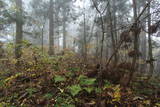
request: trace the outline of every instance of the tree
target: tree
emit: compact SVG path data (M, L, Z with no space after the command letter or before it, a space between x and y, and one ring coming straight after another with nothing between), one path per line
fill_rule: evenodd
M34 36L38 37L37 36L41 39L41 43L42 53L44 50L44 46L45 40L44 42L45 35L44 35L46 30L45 29L46 23L48 20L49 3L45 1L41 0L32 0L30 3L32 11L30 14L31 14L29 20L28 24L30 25L32 26L30 26L33 33L36 32L34 33L39 34ZM31 24L34 23L36 24ZM39 32L41 33L38 33Z
M151 33L150 31L151 23L151 16L149 15L150 13L150 3L151 5L150 0L148 0L149 5L148 8L147 12L148 10L148 16L149 14L148 19L148 50L149 60L151 61L150 64L150 68L149 69L150 73L150 77L152 77L153 72L154 68L153 62L152 59L153 61L152 47Z
M83 15L83 29L84 27L83 32L83 46L82 50L83 50L84 61L86 62L87 58L87 42L86 37L87 39L86 30L86 18L85 5L85 0L83 2L83 12L84 10Z
M147 20L145 19L143 23L142 21L143 29L144 29L141 33L139 37L140 41L139 42L139 47L141 52L143 52L142 56L142 60L145 60L143 61L147 60L147 35L146 31L147 27L147 22L146 24ZM144 7L147 2L146 1L148 0L144 0L142 1L137 1L137 5L138 13L141 11L141 8L145 8ZM144 65L143 63L141 67L140 65L140 71L146 71L147 70L147 66L145 62ZM147 11L145 11L142 17L146 17L147 15Z
M14 9L12 10L11 10L9 5L6 5L8 4L4 1L0 0L0 17L1 15L0 20L0 31L5 31L5 28L9 27L11 24L15 22L16 18L16 14Z
M113 17L112 16L110 4L110 0L108 0L108 10L107 8L109 16L109 20L110 24L109 22L110 28L110 33L112 42L112 46L113 52L114 53L116 49L116 44L115 39L116 33L113 33L113 28L115 24L113 26L113 20L112 19ZM115 54L114 57L114 62L116 65L117 61L117 54ZM114 22L116 21L115 19Z
M137 8L137 4L136 0L132 0L133 6L133 11L134 15L133 13L134 24L133 24L131 29L132 29L133 34L134 38L134 44L133 42L134 46L134 49L133 50L136 54L135 53L132 59L132 71L130 71L129 76L127 81L126 79L127 82L123 85L128 86L129 86L131 81L132 81L133 75L136 70L137 66L137 61L138 57L137 53L139 52L138 45L138 38L139 36L138 27L139 29L138 24L138 20L140 20L136 18L138 18Z
M49 13L49 53L50 55L54 55L54 16L53 14L54 10L53 12L54 7L53 4L54 6L53 0L50 0L50 4Z
M0 16L1 14L0 21L0 32L2 29L3 31L5 27L4 26L7 22L5 15L6 11L5 7L6 9L6 4L1 0L0 1L0 14L1 12Z
M22 0L15 0L17 9L16 10L16 43L15 52L15 56L18 60L21 56L21 45L23 37L23 23L22 8Z
M84 20L82 20L79 24L78 32L79 36L78 34L79 38L78 45L80 51L78 52L82 53L80 54L86 58L85 54L86 55L87 54L86 51L88 49L84 49L87 48L87 41L89 41L89 37L90 31L89 33L90 29L90 27L86 22L84 25ZM85 32L85 37L84 35Z
M67 28L67 22L71 20L73 17L73 13L72 15L73 11L71 7L72 6L73 6L72 2L73 4L73 0L56 0L56 4L58 8L60 8L62 19L62 27L63 31L62 29L63 35L63 49L66 49L67 47L66 39L67 37L67 31L66 26Z

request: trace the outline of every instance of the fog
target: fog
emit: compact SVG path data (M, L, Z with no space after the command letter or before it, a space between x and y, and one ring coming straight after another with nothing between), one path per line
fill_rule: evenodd
M0 92L0 107L133 107L159 107L160 103L160 40L160 0L0 0Z

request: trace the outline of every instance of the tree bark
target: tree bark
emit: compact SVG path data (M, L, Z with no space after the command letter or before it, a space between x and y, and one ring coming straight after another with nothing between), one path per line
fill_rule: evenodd
M95 36L96 38L96 47L95 56L97 60L99 57L99 36L97 31Z
M112 46L113 54L116 50L116 47L114 35L113 30L113 23L111 9L110 0L108 0L108 8L109 16L110 22L109 20L110 24L109 22L110 27L109 25L110 29L110 32L112 44ZM114 56L114 64L118 63L117 62L117 52Z
M66 48L66 16L65 9L63 9L63 50L67 49Z
M140 37L141 41L140 43L141 51L142 53L143 51L142 57L145 62L147 59L147 41L146 34L148 34L144 31L143 30ZM147 68L147 64L146 63L144 64L140 67L140 71L143 73L146 72ZM147 19L145 19L144 22L144 28L146 31L147 25ZM145 16L149 13L147 12L148 11L144 12L144 16ZM144 0L143 3L143 4L147 4L145 3L148 1ZM142 6L144 7L145 5Z
M15 51L15 55L16 59L19 59L21 56L22 52L21 51L21 47L23 36L23 23L22 8L22 0L16 0L17 11L16 12L16 39L15 43L16 41Z
M53 11L54 8L53 4L54 6L53 0L50 0L50 4L49 15L49 55L54 55L54 18Z
M114 24L114 29L117 29L117 20L116 11L117 13L116 4L115 6L116 1L114 0L113 1L112 5L113 3L113 24L114 22L113 26ZM118 41L118 37L117 30L114 30L115 39L115 43L116 45Z
M44 21L41 31L41 44L42 54L44 51L44 31L45 23Z
M134 43L134 50L135 52L139 52L138 46L139 48L138 43L138 37L139 35L136 29L138 28L138 24L137 20L138 22L137 17L137 5L136 0L132 0L133 4L133 9L134 17L134 21L133 28L131 29L133 29ZM137 62L138 56L136 55L135 54L132 60L132 70L128 75L127 79L124 85L127 86L129 86L131 82L135 71L137 67Z
M150 66L149 70L150 74L149 77L152 77L154 69L154 65L152 61L153 57L152 48L152 46L151 33L149 29L151 25L151 16L149 15L150 13L150 5L149 3L148 10L148 16L149 14L148 19L148 53L150 61ZM148 0L148 4L149 2L151 0Z
M87 41L86 41L86 36L88 36L86 35L86 14L85 14L85 3L84 3L84 14L83 13L84 23L83 23L83 27L85 28L83 29L83 57L84 57L84 62L86 62L87 59ZM84 1L85 2L85 1Z

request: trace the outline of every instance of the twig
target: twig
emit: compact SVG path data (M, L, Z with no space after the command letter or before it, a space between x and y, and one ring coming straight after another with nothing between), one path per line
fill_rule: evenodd
M149 4L152 0L150 2L146 4L146 5L143 9L142 11L137 18L134 23L130 26L129 31L131 31L132 27L133 25L134 27L134 24L138 21L145 11L146 9L149 5ZM124 41L120 41L119 43L120 43L115 51L111 56L108 61L106 67L108 67L114 55L117 53Z

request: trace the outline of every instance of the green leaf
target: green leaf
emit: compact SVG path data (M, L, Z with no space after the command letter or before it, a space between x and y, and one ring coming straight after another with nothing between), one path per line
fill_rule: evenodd
M78 78L79 81L89 78L86 76L82 75L81 74Z
M80 85L94 85L96 80L95 78L89 78L83 75L80 75L78 78L79 82L80 80Z
M68 72L67 71L66 76L71 78L72 77L75 75L73 72Z
M61 97L57 97L56 99L56 103L59 104L61 104L65 102L65 99Z
M74 96L75 96L83 89L79 86L81 85L73 85L67 88L69 89L71 94Z
M92 87L88 87L84 88L88 93L90 93L95 89Z
M49 99L50 99L54 96L50 93L48 93L44 95L44 98Z
M74 72L80 71L80 68L75 68L71 67L73 68L69 68L66 70Z
M102 92L101 88L96 88L95 91L97 93L101 93Z
M92 78L94 79L84 79L80 80L80 84L83 85L91 85L95 84L96 79Z
M35 88L29 88L25 90L29 93L29 96L32 96L33 94L33 93L37 92L37 89Z
M110 82L106 80L104 85L104 89L109 88L111 88L112 84Z
M62 82L66 80L66 78L62 76L56 75L54 78L55 82L57 83L58 82Z
M4 87L5 86L5 82L4 81L0 81L0 87Z

